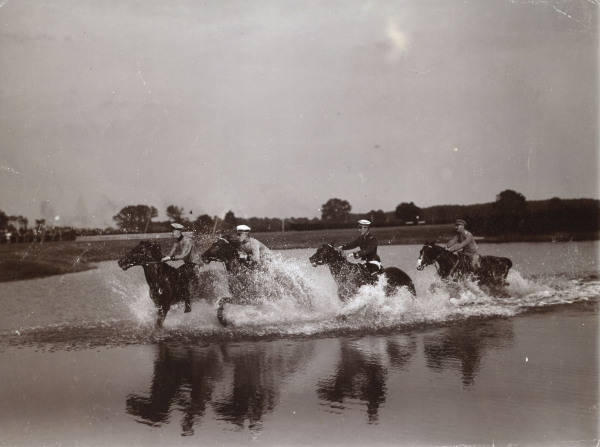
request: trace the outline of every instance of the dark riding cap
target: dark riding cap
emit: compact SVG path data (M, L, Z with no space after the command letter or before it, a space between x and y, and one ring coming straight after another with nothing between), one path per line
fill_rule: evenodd
M457 225L461 225L466 226L467 222L465 220L461 219L456 219L456 220L455 224Z

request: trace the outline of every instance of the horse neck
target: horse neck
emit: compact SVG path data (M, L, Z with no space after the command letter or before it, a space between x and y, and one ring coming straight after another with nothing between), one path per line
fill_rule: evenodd
M225 259L227 260L223 260L224 265L227 272L230 273L235 273L240 270L239 269L240 266L238 261L237 263L235 259Z
M345 275L344 270L351 271L352 267L353 268L354 264L345 259L341 258L328 263L328 265L331 273L334 278L338 278L342 279Z
M438 272L441 277L447 277L452 270L454 266L456 261L455 256L444 249L436 259L437 268Z
M159 283L163 281L166 275L160 273L165 273L170 268L168 265L160 263L153 263L151 264L146 264L142 265L146 279L149 285Z

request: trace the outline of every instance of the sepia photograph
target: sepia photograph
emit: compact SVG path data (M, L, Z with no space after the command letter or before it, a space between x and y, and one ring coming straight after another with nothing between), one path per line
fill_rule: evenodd
M561 446L600 446L600 264L599 0L0 0L0 446Z

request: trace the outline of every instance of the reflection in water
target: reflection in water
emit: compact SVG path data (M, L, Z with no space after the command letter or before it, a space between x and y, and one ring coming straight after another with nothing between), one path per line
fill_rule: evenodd
M466 322L459 326L449 327L433 335L424 337L424 350L428 366L435 370L443 370L449 368L459 368L462 375L462 381L465 386L472 385L479 370L481 359L485 350L502 347L512 343L513 338L512 321L501 319L484 322L476 321Z
M360 340L341 340L340 349L340 359L334 375L319 382L317 392L320 398L331 403L343 404L345 399L357 399L367 403L368 423L377 423L379 407L385 401L387 369L385 365L389 364L397 368L402 368L409 362L416 349L416 343L413 338L403 337L394 338L364 338Z
M159 345L149 397L129 395L126 402L127 412L140 418L139 422L157 426L169 422L174 408L182 412L182 435L193 435L195 423L200 423L209 402L219 418L242 428L248 420L248 428L260 431L263 415L275 409L283 380L297 370L298 366L306 363L307 358L314 348L312 343L296 343L272 342L268 343L250 343L239 345L211 345L207 347L195 347L171 345L164 343Z
M232 383L226 396L214 402L215 411L221 418L242 428L247 420L250 430L260 430L262 418L264 414L273 410L277 403L281 386L285 379L296 371L300 365L305 364L313 349L313 343L305 342L296 343L276 342L254 344L234 345L225 346L223 350L225 364L233 369L233 376Z
M176 405L183 412L182 431L184 435L193 434L193 427L196 416L200 418L204 415L207 403L211 400L216 378L220 376L223 367L218 348L214 346L206 348L173 346L163 343L159 345L157 357L154 363L154 371L149 398L136 395L129 395L126 402L127 412L141 418L140 422L152 425L158 425L169 421L172 406Z

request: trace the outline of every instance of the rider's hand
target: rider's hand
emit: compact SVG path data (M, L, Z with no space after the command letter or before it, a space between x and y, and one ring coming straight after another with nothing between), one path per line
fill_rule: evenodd
M171 260L171 257L170 256L166 256L162 258L161 261L161 262L165 262Z

